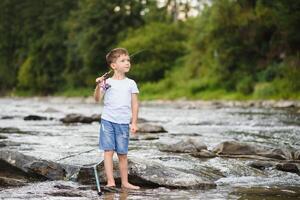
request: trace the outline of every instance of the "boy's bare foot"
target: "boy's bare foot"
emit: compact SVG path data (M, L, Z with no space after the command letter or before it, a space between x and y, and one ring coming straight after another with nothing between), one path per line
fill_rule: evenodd
M114 184L107 184L106 187L116 187L116 185Z
M135 185L133 185L129 183L125 184L122 184L122 188L127 189L137 190L141 188L140 187Z

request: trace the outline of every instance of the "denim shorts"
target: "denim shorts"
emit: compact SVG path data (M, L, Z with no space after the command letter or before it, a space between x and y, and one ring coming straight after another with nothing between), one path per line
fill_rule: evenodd
M129 135L129 124L120 124L111 122L101 118L100 129L99 146L100 150L104 150L104 151L108 150L112 150L118 153L119 154L126 154L128 153Z

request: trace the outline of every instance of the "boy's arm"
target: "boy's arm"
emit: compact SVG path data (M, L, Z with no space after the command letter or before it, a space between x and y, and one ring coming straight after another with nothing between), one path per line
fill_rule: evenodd
M105 93L100 91L102 91L101 88L101 84L103 84L103 82L105 79L105 77L107 73L102 76L97 78L96 77L95 83L96 81L96 87L94 93L94 98L96 102L99 102L102 98L104 94Z
M100 84L97 84L94 92L94 98L96 102L99 102L102 98L104 94L101 92L101 88Z
M132 117L131 128L130 128L132 133L136 133L137 129L138 129L137 127L138 111L139 110L138 97L137 93L133 93L131 94L132 96L131 101L132 113Z

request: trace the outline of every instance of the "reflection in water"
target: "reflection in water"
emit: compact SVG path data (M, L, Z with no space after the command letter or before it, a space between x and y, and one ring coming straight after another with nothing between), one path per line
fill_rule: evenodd
M110 192L104 192L103 197L104 200L114 200L115 198L121 200L127 200L128 195L128 191L124 190L123 189L120 193Z

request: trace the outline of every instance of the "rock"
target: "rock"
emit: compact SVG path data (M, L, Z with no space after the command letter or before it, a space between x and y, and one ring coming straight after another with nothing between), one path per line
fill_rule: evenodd
M0 177L0 186L4 187L11 186L22 186L26 185L26 181L21 180L13 178L4 177Z
M2 160L0 160L0 188L3 187L8 187L23 186L27 184L28 182L37 181L42 181L42 179L40 179L37 177L31 176L27 173L26 173L19 169L13 166Z
M292 101L279 101L275 103L274 106L274 107L279 108L287 108L296 107L296 103Z
M147 123L141 123L139 124L138 125L138 132L141 133L161 133L168 132L161 126L155 125Z
M13 119L15 117L11 116L2 116L1 119Z
M0 128L0 133L23 133L20 129L12 127L7 127L3 128Z
M99 114L93 114L91 117L93 121L99 122L101 119L101 115Z
M269 150L265 151L263 149L263 152L258 152L257 154L265 157L277 159L282 160L292 160L293 158L292 152L287 150L288 149L272 149L270 148Z
M2 135L0 135L0 140L7 139L9 137Z
M235 155L252 155L256 153L255 148L256 147L247 144L243 144L235 141L225 141L227 142L223 142L215 147L212 151L217 154Z
M279 170L288 172L295 173L299 175L300 175L300 173L299 169L296 164L290 163L285 163L283 164L278 164L276 165L276 169Z
M300 150L297 150L294 152L294 156L293 156L295 160L300 160Z
M39 175L39 176L44 177L51 180L62 180L66 177L66 172L64 168L60 165L51 161L37 159L34 157L25 155L21 153L16 151L4 150L0 150L0 160L2 160L19 169L27 173Z
M202 150L207 150L207 146L199 139L195 138L188 138L181 140L177 140L167 141L164 143L159 143L158 146L159 150L167 152L187 153L194 153L199 152Z
M49 107L48 108L44 110L44 112L49 113L55 113L59 112L59 111L53 108Z
M253 161L255 162L250 162L248 165L252 167L260 170L265 170L263 169L274 167L274 164L270 163L271 162L257 161Z
M138 118L138 121L136 122L141 123L145 123L149 121L147 120L142 118Z
M140 137L140 140L156 140L160 138L156 135L146 134L148 135L144 135Z
M193 157L202 158L212 158L216 157L216 154L208 150L204 149L200 150L200 152L196 152L191 154Z
M64 117L65 118L63 118L59 120L63 122L64 123L91 123L95 121L98 121L98 116L94 115L91 116L93 117L89 117L79 114L69 114Z
M158 185L166 187L181 188L197 189L201 188L203 189L214 188L216 187L215 180L210 179L193 174L188 172L184 172L174 168L164 166L160 164L153 162L147 160L134 158L130 158L129 163L129 175L133 177L137 177L148 182L157 184Z
M51 180L62 180L65 178L66 174L66 172L64 168L62 168L62 166L56 163L50 161L42 160L37 160L26 164L26 165L23 166L24 169L27 169L28 172L32 172L43 176L46 177Z
M258 145L252 145L244 143L242 143L234 141L226 141L216 146L213 150L217 155L226 155L230 156L241 155L247 156L247 155L267 157L267 158L283 160L289 160L293 159L292 152L289 151L284 149L278 149L266 147Z
M10 141L6 141L8 140L4 141L0 141L0 148L4 147L8 147L6 146L11 147L16 146L20 146L21 144L16 142Z
M33 120L37 121L38 120L47 120L47 118L45 117L40 116L36 115L29 115L23 118L25 121Z
M130 180L131 183L139 185L143 187L156 187L160 186L176 188L180 188L197 189L201 188L203 189L212 188L216 188L214 181L221 177L218 174L210 176L215 178L202 177L186 171L182 171L178 169L173 168L164 166L158 163L140 158L136 158L130 157L128 161L128 168ZM94 172L92 167L87 168L81 168L78 174L77 181L84 184L95 184ZM102 162L98 167L98 172L101 182L106 183L106 178L104 174L104 163ZM118 169L118 164L116 160L114 166L114 177L116 180L120 180L120 177Z

